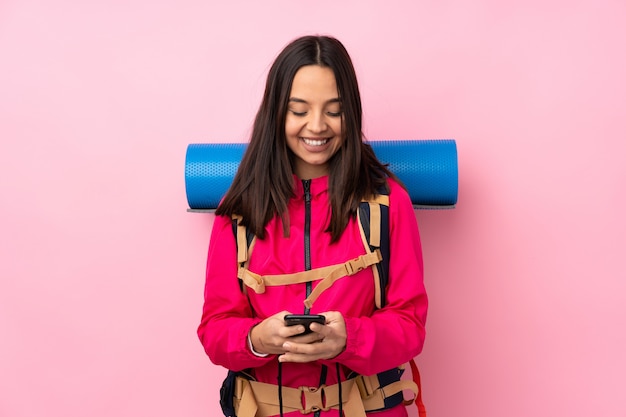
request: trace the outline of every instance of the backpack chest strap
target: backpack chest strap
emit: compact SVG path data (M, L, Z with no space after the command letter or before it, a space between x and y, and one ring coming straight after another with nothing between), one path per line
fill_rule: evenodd
M313 290L307 299L304 300L305 307L311 308L315 300L338 279L356 274L366 268L379 263L382 259L380 251L376 250L343 263L291 274L269 275L260 275L250 271L246 266L238 268L238 278L242 280L244 284L258 294L265 293L265 286L279 286L316 281L321 280Z

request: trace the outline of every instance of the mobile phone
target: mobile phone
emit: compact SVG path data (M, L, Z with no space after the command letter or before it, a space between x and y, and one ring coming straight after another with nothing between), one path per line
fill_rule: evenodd
M325 316L321 315L308 315L290 314L284 316L285 326L303 325L305 327L305 331L300 334L307 334L312 332L309 325L314 322L324 325L326 321Z

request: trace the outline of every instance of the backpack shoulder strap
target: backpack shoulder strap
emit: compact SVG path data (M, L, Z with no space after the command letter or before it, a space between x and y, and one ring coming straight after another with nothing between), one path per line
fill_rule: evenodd
M237 258L238 268L247 267L254 244L255 240L255 235L245 226L241 223L242 217L238 215L232 215L232 225L237 251ZM241 279L239 281L240 289L245 292L245 288Z
M376 308L382 308L386 303L386 298L385 293L388 282L389 258L390 254L389 249L389 192L386 187L371 199L361 202L357 213L361 234L366 251L369 253L379 250L381 254L382 261L378 263L372 268L374 275L376 297L375 298Z
M373 266L376 294L376 304L377 308L382 308L386 303L386 288L388 283L389 263L390 251L389 246L389 189L380 190L373 199L361 202L359 208L357 215L359 222L362 238L367 252L372 252L378 249L382 256L382 261ZM419 371L414 359L411 359L409 363L411 368L413 381L417 388L417 395L414 400L416 406L418 410L418 417L426 417L426 410L422 398L422 389ZM404 404L409 405L413 401L409 401Z
M255 235L248 229L248 228L241 223L242 217L238 215L232 215L232 223L233 233L235 237L237 252L237 262L241 267L249 261L249 256L251 252Z

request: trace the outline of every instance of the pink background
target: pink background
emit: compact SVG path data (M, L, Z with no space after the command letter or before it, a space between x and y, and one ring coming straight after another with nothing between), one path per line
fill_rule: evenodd
M431 304L426 348L418 359L423 375L425 400L431 417L625 416L624 379L626 372L625 188L626 178L626 7L623 1L383 1L266 1L262 2L154 1L3 0L0 9L0 417L218 416L217 393L224 371L210 364L194 334L201 312L204 268L212 215L188 214L184 190L184 156L188 142L246 141L270 62L287 41L302 34L323 33L339 36L353 56L362 88L367 136L373 139L456 138L459 152L460 198L456 211L419 212Z

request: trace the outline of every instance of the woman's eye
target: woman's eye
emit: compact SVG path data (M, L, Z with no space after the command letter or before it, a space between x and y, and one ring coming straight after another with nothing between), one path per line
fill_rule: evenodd
M301 117L306 115L307 113L306 111L300 112L297 111L293 109L289 109L289 110L293 115Z
M289 113L290 112L295 116L299 117L303 117L307 115L309 111L297 111L293 109L289 109ZM331 117L339 117L342 115L342 111L336 111L338 112L330 111L326 111L326 115L330 116Z

